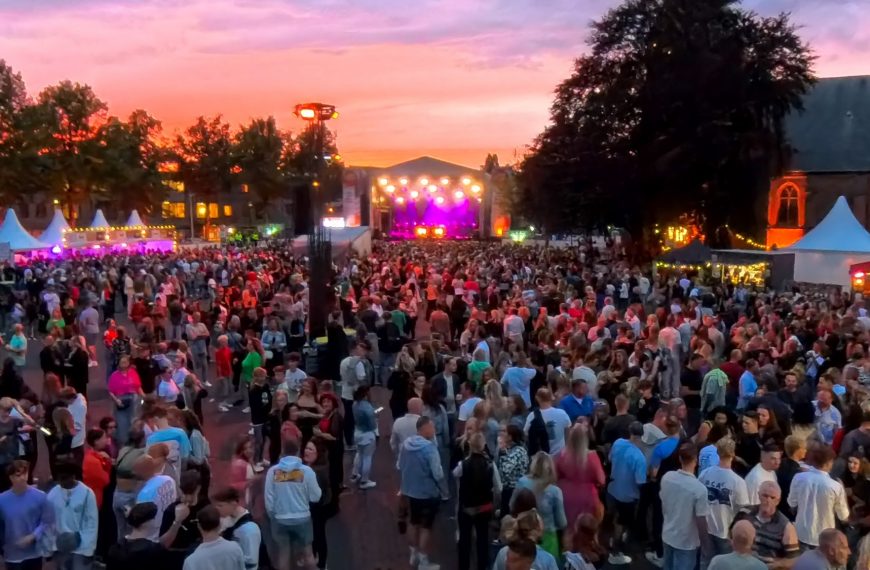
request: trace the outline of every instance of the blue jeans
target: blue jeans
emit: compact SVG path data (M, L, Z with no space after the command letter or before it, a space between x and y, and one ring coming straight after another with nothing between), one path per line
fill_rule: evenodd
M119 541L123 540L127 535L132 530L126 522L127 510L134 506L138 492L136 491L125 491L115 490L113 497L113 512L116 520L118 536Z
M674 548L664 543L664 562L663 566L664 570L696 570L698 559L698 549L689 550L685 550Z
M357 449L353 463L353 474L359 476L361 483L368 482L371 470L372 461L376 446L376 440L374 432L356 432L354 438Z

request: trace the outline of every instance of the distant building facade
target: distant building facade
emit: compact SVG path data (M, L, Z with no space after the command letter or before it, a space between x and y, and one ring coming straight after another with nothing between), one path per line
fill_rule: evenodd
M845 196L854 214L864 227L870 229L870 76L822 78L804 98L804 112L791 115L786 122L786 132L793 151L788 168L784 174L770 181L767 211L766 246L782 248L794 243L823 219L840 195Z

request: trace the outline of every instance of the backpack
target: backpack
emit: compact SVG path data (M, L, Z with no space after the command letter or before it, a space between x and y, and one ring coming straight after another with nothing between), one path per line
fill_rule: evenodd
M528 435L528 440L527 445L529 457L540 451L550 452L549 435L540 408L533 411L533 418L530 424Z

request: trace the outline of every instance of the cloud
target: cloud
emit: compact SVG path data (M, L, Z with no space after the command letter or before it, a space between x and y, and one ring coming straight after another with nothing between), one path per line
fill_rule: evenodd
M584 51L589 23L617 4L615 0L157 0L0 0L0 55L23 74L32 92L65 78L90 84L118 115L142 106L158 116L169 129L185 126L198 115L222 112L234 125L259 115L273 114L286 126L296 128L288 110L299 100L318 99L338 104L343 116L336 124L342 146L350 149L473 148L523 148L545 125L554 87L570 73L573 59ZM870 56L870 29L865 0L744 0L743 6L768 16L786 10L819 55L817 70L824 75L865 73Z

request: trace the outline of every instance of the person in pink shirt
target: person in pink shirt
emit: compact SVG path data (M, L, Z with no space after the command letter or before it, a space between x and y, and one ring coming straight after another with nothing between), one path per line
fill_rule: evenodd
M117 369L109 377L107 389L113 402L113 413L117 426L115 437L116 443L119 447L126 444L132 423L136 416L136 410L143 394L140 378L135 368L131 367L129 356L122 356L119 360Z

